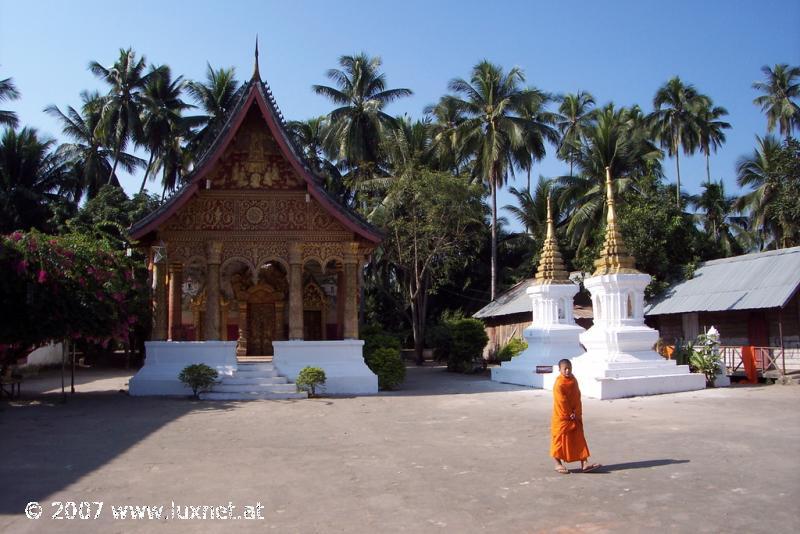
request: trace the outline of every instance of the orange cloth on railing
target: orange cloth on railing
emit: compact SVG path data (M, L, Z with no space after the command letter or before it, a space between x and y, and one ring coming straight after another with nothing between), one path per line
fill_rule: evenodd
M665 345L664 348L664 353L667 358L668 359L672 359L672 356L675 350L675 346L673 345Z
M743 346L741 349L742 359L744 365L746 377L748 378L747 382L753 384L758 383L758 374L755 355L755 346Z

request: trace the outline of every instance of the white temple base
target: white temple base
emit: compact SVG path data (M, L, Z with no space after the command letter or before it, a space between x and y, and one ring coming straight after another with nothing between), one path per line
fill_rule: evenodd
M178 380L178 375L187 365L203 363L217 370L220 376L231 376L237 367L235 348L236 341L174 342L170 341L149 341L144 343L146 357L143 367L129 380L129 394L133 396L152 396L156 395L185 396L191 394L191 389Z
M555 366L560 359L570 359L583 353L579 340L579 335L585 330L581 327L576 325L556 324L546 327L529 327L524 330L524 336L529 346L520 354L508 362L503 362L500 367L491 368L491 380L498 382L540 388L544 387L545 375L536 373L537 366Z
M273 341L274 353L273 362L277 370L291 381L295 381L300 371L307 366L318 367L324 370L326 375L326 384L319 389L321 393L332 395L362 395L378 393L378 378L366 365L363 358L363 340L309 341L300 340L292 341Z

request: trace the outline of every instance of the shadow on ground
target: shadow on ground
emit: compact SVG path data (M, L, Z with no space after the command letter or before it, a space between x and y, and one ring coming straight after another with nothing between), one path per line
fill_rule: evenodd
M650 460L612 464L603 466L591 472L599 474L608 473L619 471L650 468L669 465L690 463L690 460L660 459L655 460Z
M61 394L46 394L3 403L0 407L0 457L2 461L0 468L0 514L20 514L28 501L39 501L100 468L166 425L190 413L232 410L233 406L227 403L212 403L179 398L133 398L124 393L112 392L94 392L69 395L66 403L61 403Z

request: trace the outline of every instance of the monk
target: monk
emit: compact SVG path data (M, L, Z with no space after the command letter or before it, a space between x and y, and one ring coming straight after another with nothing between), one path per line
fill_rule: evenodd
M559 361L559 375L556 380L553 390L554 406L551 427L551 434L552 438L550 454L555 459L555 470L562 474L570 474L569 470L564 463L580 461L582 472L590 472L602 466L598 464L589 464L588 459L590 455L585 439L583 430L581 396L577 380L572 374L572 366L570 360L563 359Z

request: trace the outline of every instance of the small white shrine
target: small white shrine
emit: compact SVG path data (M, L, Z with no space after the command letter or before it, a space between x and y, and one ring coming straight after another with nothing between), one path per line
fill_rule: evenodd
M532 303L533 321L522 333L529 346L522 353L498 367L492 368L492 381L543 388L543 374L537 373L537 367L554 366L561 358L572 358L584 352L579 342L579 335L585 330L575 323L573 315L573 299L578 290L578 286L569 280L556 240L549 196L547 202L547 232L536 276L536 281L527 291Z
M660 334L644 324L644 289L651 280L651 276L635 269L635 260L627 251L617 225L610 169L606 167L607 223L604 246L600 256L595 262L596 271L584 283L592 298L594 322L592 327L580 335L580 341L587 351L573 360L573 374L578 378L582 395L600 399L609 399L704 389L706 381L703 374L692 374L687 365L677 365L675 361L665 359L653 349ZM546 375L545 388L551 390L557 373Z

